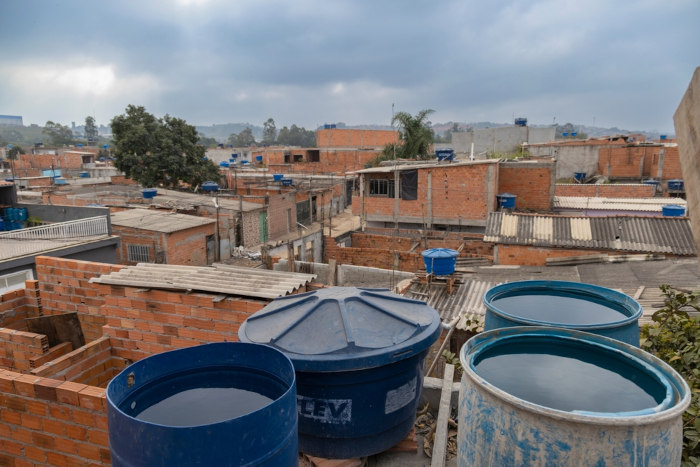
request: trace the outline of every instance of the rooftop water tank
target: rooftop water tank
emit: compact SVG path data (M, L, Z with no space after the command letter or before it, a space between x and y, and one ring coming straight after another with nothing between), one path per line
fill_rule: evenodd
M298 462L298 447L295 372L290 360L281 352L268 346L236 342L208 344L156 354L133 363L111 380L106 390L108 431L112 466L188 465L218 466L227 465L268 466L296 466Z
M218 184L212 181L208 181L203 183L201 189L205 192L213 192L218 191Z
M452 149L447 148L445 149L439 149L435 151L437 160L440 161L447 160L445 161L450 161L454 160L454 150Z
M282 185L285 186L291 186L293 183L293 179L289 178L282 178L281 181Z
M685 212L685 207L678 205L666 205L662 207L662 215L668 217L680 217L684 216Z
M258 163L261 163L263 159L263 156L261 155L257 155L256 154L255 159Z
M284 176L283 174L273 174L273 181L278 182L283 180Z
M614 339L579 331L544 327L515 327L488 331L471 338L460 350L460 362L463 370L460 391L457 446L460 465L598 465L628 465L663 466L680 465L683 446L682 415L690 403L690 389L681 376L665 362L637 348Z
M54 179L54 183L57 185L63 185L67 184L67 182L65 178L63 177L57 177Z
M142 195L144 199L150 199L154 198L157 194L157 189L153 188L146 188L141 190L142 191Z
M423 251L422 254L427 273L437 275L449 275L454 273L458 252L455 250L443 248L434 248Z
M574 180L580 183L582 183L586 178L586 172L574 172Z
M240 161L241 165L246 165L250 162L247 160L242 160Z
M520 126L522 127L527 126L527 118L515 118L515 120L514 122L516 126Z
M90 177L90 173L86 171L82 171L84 172L80 172L79 175L80 178L88 178Z
M503 193L497 196L498 204L500 208L511 209L515 208L516 197L517 196L509 193Z
M489 289L483 297L483 302L486 307L484 330L527 325L561 327L589 332L620 340L632 345L639 346L639 329L638 322L642 314L642 307L637 301L623 293L603 287L579 282L559 281L519 281L501 284Z
M406 436L413 426L423 380L423 362L429 347L440 335L440 318L437 312L422 301L412 300L383 289L364 289L349 287L331 287L312 292L278 298L247 319L238 332L240 341L268 344L284 352L293 362L297 377L297 407L299 418L299 451L320 457L344 459L372 455L392 447Z
M237 159L238 157L238 153L232 153L231 156L232 159Z
M227 161L221 161L219 164L220 167L228 168L229 166L229 162Z
M677 191L683 191L684 189L684 183L682 179L671 179L673 180L668 180L668 190Z
M667 139L667 135L660 135L660 140L662 140L662 141Z

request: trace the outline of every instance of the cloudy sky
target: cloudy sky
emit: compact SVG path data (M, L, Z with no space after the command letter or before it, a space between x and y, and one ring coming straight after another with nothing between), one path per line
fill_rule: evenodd
M673 133L672 116L696 67L700 65L700 2L696 0L497 0L493 1L335 0L141 0L137 1L3 0L0 4L0 114L23 115L25 124L52 121L81 124L87 115L94 115L98 124L106 124L129 104L141 105L158 116L168 113L194 124L248 122L260 125L271 116L279 127L294 123L311 128L330 121L357 124L390 124L392 108L413 113L426 108L435 109L432 122L461 121L511 122L513 116L526 116L531 123L571 123Z

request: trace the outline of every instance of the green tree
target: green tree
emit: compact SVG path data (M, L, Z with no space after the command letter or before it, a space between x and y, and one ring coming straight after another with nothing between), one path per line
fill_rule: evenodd
M24 150L21 146L15 145L7 151L7 158L10 160L15 160L17 159L19 154L24 154Z
M427 159L430 147L434 140L434 133L427 117L435 111L431 109L426 109L420 111L414 116L406 112L397 112L392 119L392 125L398 124L400 145L387 145L384 149L384 156L393 156L394 148L396 151L396 158L413 159Z
M238 134L231 134L228 139L229 143L236 147L247 147L255 144L256 143L251 127L247 127Z
M72 131L69 127L51 121L47 121L42 131L42 133L48 136L50 144L57 146L66 145L74 143L74 139Z
M159 119L146 111L144 107L129 105L125 114L116 116L111 121L113 135L115 166L130 178L147 187L155 186L176 187L181 180L195 187L208 180L218 181L220 177L218 167L212 162L204 158L205 148L198 143L199 136L194 126L189 125L184 120L167 115Z
M214 138L205 136L199 132L198 137L198 143L206 148L214 148L218 146L218 141Z
M286 126L279 130L279 133L277 137L277 144L284 145L306 147L315 147L315 131L307 130L303 127L299 127L294 124L289 128Z
M263 126L263 130L262 143L265 145L273 145L277 139L277 132L275 123L272 118L268 118L266 122L265 122Z
M85 134L87 141L88 145L92 144L96 144L98 137L98 130L95 121L94 117L88 115L85 120Z

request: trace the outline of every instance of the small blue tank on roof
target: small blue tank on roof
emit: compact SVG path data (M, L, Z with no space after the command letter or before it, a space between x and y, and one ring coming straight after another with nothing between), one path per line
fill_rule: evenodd
M444 161L442 160L450 161L454 160L454 150L450 148L446 148L444 149L439 149L435 151L436 157L438 161Z
M443 248L434 248L423 251L422 253L427 273L437 275L449 275L454 273L458 252L455 250Z
M503 194L497 195L497 199L499 207L509 209L515 208L516 197L517 196L509 193L501 193Z
M154 198L157 194L157 189L153 188L146 188L142 190L142 195L144 199L150 199Z
M207 181L202 184L202 191L207 192L213 192L218 191L218 184L212 181Z
M405 437L412 427L422 387L423 373L422 366L429 347L441 335L440 318L437 312L422 301L412 300L383 289L365 289L350 287L331 287L307 293L278 298L246 320L239 330L239 341L267 344L282 351L292 360L297 378L297 407L299 418L299 449L305 453L326 458L349 458L367 456L386 450Z
M574 172L574 179L578 182L583 182L585 179L587 174L585 173L587 172Z
M516 126L520 126L522 127L527 126L527 118L515 118L515 120L514 122Z
M668 190L677 191L683 191L684 189L684 183L682 179L671 179L673 180L668 180Z
M666 217L682 217L685 213L685 207L678 205L666 205L662 207L662 215Z
M219 164L220 167L224 168L228 168L229 166L229 162L227 161L221 161Z
M284 176L283 174L273 174L273 181L278 182L282 180L283 180Z

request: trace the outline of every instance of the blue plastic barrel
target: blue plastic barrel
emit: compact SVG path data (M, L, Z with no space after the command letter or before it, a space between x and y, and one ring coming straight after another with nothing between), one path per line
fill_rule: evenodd
M293 179L289 178L282 178L281 181L283 186L291 186L293 182Z
M509 193L502 193L504 194L497 195L497 199L499 207L509 209L515 208L516 197L517 196Z
M576 180L578 182L583 182L585 179L587 174L585 173L587 172L574 172L574 180Z
M27 208L17 208L17 220L20 221L26 221L28 216L28 213Z
M0 231L6 230L5 229L5 222L4 222L2 217L0 217Z
M241 160L241 165L246 165L250 162L246 160Z
M191 465L214 466L225 465L278 466L297 466L298 459L297 413L295 372L291 362L282 352L265 345L227 342L209 344L157 354L132 364L115 377L107 387L107 414L112 466Z
M460 361L463 371L461 382L457 444L460 466L475 465L588 465L605 466L620 465L671 466L680 464L683 445L682 415L690 403L690 390L682 377L663 361L637 348L614 339L575 330L543 327L514 327L487 331L472 338L461 348Z
M685 213L685 207L678 205L666 205L662 207L662 215L668 217L682 217Z
M283 180L284 176L283 174L273 174L273 181L278 182L282 180Z
M63 185L67 184L67 182L65 178L63 177L57 177L54 179L54 183L57 185Z
M654 192L656 192L658 188L659 184L659 181L652 179L646 179L648 180L643 180L642 183L648 185L652 185L654 188Z
M212 181L208 181L203 183L201 189L205 192L213 192L218 191L218 184Z
M261 163L263 159L263 156L262 155L259 155L255 156L256 161L259 163Z
M683 180L679 179L674 179L672 180L668 180L668 190L677 191L683 191L684 189L684 184Z
M220 167L227 168L229 167L229 162L227 161L221 161L219 164Z
M607 288L589 284L565 281L517 281L496 286L487 291L483 298L483 302L486 307L484 330L490 330L499 328L528 325L560 327L585 331L620 340L635 346L639 346L639 330L638 321L642 314L642 307L637 301L625 294Z
M362 289L350 287L331 287L307 293L278 298L247 319L238 332L241 342L267 343L284 352L293 362L297 376L297 407L299 419L299 451L319 457L344 459L372 455L390 448L404 438L412 428L422 388L424 359L429 347L440 335L440 318L437 312L422 301L412 300L383 289Z
M422 254L427 273L437 275L449 275L454 273L455 269L458 252L455 250L443 248L434 248L432 249L424 250Z
M157 194L157 189L153 188L147 188L142 190L142 195L144 199L150 199L154 198Z

